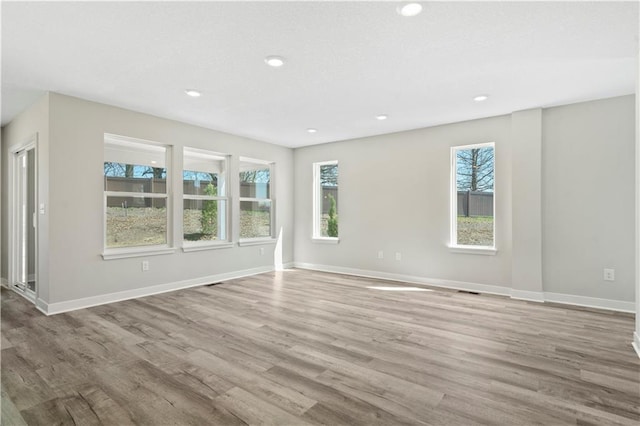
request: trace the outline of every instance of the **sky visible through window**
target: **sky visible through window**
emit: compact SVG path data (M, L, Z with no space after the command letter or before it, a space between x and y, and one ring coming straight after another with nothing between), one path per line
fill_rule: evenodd
M458 191L487 192L493 192L494 186L494 147L480 147L474 148L457 150L456 155L456 183Z

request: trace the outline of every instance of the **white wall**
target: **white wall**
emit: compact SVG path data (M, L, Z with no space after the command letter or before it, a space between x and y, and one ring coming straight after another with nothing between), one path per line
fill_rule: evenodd
M516 112L511 116L496 117L406 132L295 149L295 261L299 263L369 271L381 276L395 274L435 280L456 281L503 287L504 293L517 296L516 291L537 292L539 300L565 294L580 297L571 301L585 304L609 300L627 302L621 305L603 303L602 306L634 306L634 96L626 96L535 111ZM495 257L452 253L447 247L449 240L449 150L450 146L487 142L496 142L496 246L499 252ZM340 243L336 245L316 244L311 241L312 223L312 162L335 160L340 161L339 204ZM616 268L616 282L603 282L604 267ZM525 216L512 223L512 212L527 212ZM395 261L393 253L402 252L402 261ZM384 250L385 259L377 259L377 250Z
M635 274L634 244L635 174L635 116L634 95L570 105L543 110L543 154L542 158L543 178L543 276L545 291L633 302L635 298L634 284ZM603 268L615 268L615 282L604 282Z
M295 149L295 263L316 264L454 281L477 283L508 289L511 284L511 174L510 116L503 116L361 139ZM449 242L450 150L452 146L488 142L495 142L496 164L496 238L497 256L488 256L452 253L447 246ZM317 161L339 160L339 245L318 244L312 242L312 164ZM384 260L377 259L378 250L384 251ZM402 261L395 260L395 252L401 252Z
M183 146L205 149L231 154L231 182L237 182L237 163L239 155L275 161L276 230L283 229L284 262L292 262L293 184L293 155L290 149L110 106L52 93L50 111L51 152L50 185L50 285L49 304L177 282L238 271L274 267L273 244L264 247L266 253L262 256L257 246L240 247L185 253L178 249L174 254L113 260L103 260L103 144L104 133L108 133L172 144L177 158ZM149 260L149 272L141 272L141 260ZM180 173L173 173L174 179L181 179ZM234 223L235 234L239 224Z
M542 189L542 167L541 163L542 149L542 109L537 109L514 112L511 117L512 127L511 141L512 147L512 248L513 252L512 273L512 296L517 297L543 300L542 261L542 209L541 205Z

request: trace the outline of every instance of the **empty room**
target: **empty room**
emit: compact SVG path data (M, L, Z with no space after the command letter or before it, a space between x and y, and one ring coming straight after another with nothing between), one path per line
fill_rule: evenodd
M1 2L0 276L1 280L1 425L639 425L640 417L640 151L638 111L640 6L637 1L499 2L258 1L140 2Z

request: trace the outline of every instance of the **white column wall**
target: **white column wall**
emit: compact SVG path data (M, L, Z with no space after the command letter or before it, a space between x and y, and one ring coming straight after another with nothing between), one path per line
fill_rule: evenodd
M542 275L542 225L541 192L542 182L541 178L542 144L542 109L537 109L514 112L511 119L512 130L511 140L512 146L512 297L544 301Z

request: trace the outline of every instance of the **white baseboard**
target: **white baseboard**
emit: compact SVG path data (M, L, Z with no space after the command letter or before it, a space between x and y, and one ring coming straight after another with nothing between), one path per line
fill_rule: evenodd
M506 287L459 281L437 279L368 270L314 264L299 262L293 262L296 268L349 275L426 285L454 289L507 296L514 299L538 302L551 302L617 311L635 313L635 303L608 299L593 298L589 297L546 292L535 292L520 290L516 290Z
M8 279L4 278L0 278L0 285L6 288L9 288L9 284Z
M595 298L583 296L562 294L558 293L544 292L544 299L546 302L550 302L566 304L587 307L617 311L631 313L635 313L636 311L635 303L609 299Z
M37 299L36 300L35 305L37 309L46 315L51 315L49 314L48 313L48 304L41 299L39 298Z
M541 303L545 301L545 297L543 292L537 292L514 289L511 289L510 297L513 299L531 301L537 302L541 302Z
M211 283L244 277L272 271L274 270L273 265L219 274L181 281L146 287L84 298L60 302L48 303L38 299L36 305L37 308L47 315L52 315L75 310L142 297L203 285Z
M295 268L351 275L372 278L426 285L445 288L508 296L511 294L511 289L507 287L497 286L475 283L437 279L376 271L333 266L312 264L299 262L294 262Z
M640 356L640 336L637 331L635 332L634 333L634 341L633 339L632 345L634 348L639 358Z
M437 279L376 271L299 262L289 262L282 265L284 269L296 268L402 282L469 291L506 296L516 299L540 302L551 302L625 312L635 313L635 303L622 301L546 292L533 292L513 289L506 287L460 281ZM210 283L233 279L274 271L273 265L214 275L194 279L129 290L67 301L51 303L47 303L39 298L36 302L36 307L46 315L50 315L131 299L187 288L199 286ZM640 348L640 343L636 334L634 344ZM1 279L2 285L8 286L7 279Z

